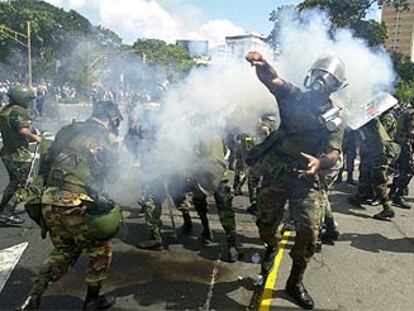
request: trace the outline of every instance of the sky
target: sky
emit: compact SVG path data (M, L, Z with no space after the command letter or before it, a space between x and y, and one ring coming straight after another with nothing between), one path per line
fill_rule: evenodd
M272 25L268 18L271 11L281 5L298 4L300 0L258 0L254 1L248 0L45 0L55 5L67 9L75 9L91 20L95 24L100 24L113 30L121 36L126 43L133 43L138 37L156 38L165 40L172 43L177 39L208 39L211 46L216 46L224 43L225 36L242 34L248 32L257 32L267 35L272 30ZM371 13L372 17L377 18L379 10L375 10Z

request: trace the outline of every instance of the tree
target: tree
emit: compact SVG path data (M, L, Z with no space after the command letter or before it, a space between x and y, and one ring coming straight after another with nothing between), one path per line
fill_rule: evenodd
M80 78L87 67L87 48L79 55L78 49L88 43L91 48L102 50L111 50L119 48L122 42L121 38L108 29L93 26L86 17L72 10L67 12L48 3L36 0L14 0L16 1L0 2L0 23L16 31L25 33L26 22L31 20L32 28L32 49L34 76L34 80L49 79L73 83L77 86L83 86L85 78ZM26 70L26 49L0 33L0 62L9 68L8 73L13 72L23 77ZM78 54L76 60L74 54Z
M175 81L186 76L191 69L196 65L187 51L180 47L172 44L168 44L162 40L154 39L138 39L133 45L132 47L137 55L141 58L143 62L158 69L163 71L171 81Z
M384 23L379 23L373 20L366 20L369 10L375 5L381 4L390 5L394 5L395 9L402 11L409 9L409 5L407 0L398 0L394 1L390 0L310 0L305 0L300 4L298 6L299 10L303 10L313 8L319 8L325 10L329 13L333 27L336 28L342 28L346 27L354 30L356 36L364 39L368 42L369 46L376 46L384 43L388 36L386 26Z

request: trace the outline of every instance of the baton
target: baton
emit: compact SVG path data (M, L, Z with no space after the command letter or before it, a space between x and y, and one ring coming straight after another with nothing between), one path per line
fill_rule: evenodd
M166 181L164 185L166 195L168 202L169 215L171 220L171 222L173 229L173 233L174 237L177 241L178 238L178 235L173 212L173 207L172 207L174 203L172 198L169 192L168 184Z
M25 187L23 188L27 189L30 183L30 180L34 170L34 167L37 155L38 155L39 151L40 144L38 143L37 142L35 149L33 157L31 161L29 172L25 183Z

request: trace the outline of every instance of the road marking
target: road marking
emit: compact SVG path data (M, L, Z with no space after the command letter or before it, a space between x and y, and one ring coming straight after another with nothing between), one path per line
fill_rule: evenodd
M276 287L277 283L277 279L278 273L284 254L285 248L289 238L292 233L291 231L286 231L284 234L280 243L280 248L278 254L275 259L273 268L268 277L266 281L265 288L263 292L259 308L259 311L268 311L270 310L273 297L273 291Z
M12 272L16 266L29 243L25 242L14 246L0 251L0 293L1 293Z
M207 297L207 299L203 307L202 308L203 311L209 311L211 308L211 303L213 296L215 285L219 270L219 267L221 263L221 252L217 260L216 261L212 272L211 279L209 286L209 291Z

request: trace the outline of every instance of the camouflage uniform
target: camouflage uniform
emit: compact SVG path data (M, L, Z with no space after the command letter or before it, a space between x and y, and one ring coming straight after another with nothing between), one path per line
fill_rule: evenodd
M389 168L399 155L400 149L393 141L388 134L379 119L374 119L360 129L361 141L360 148L361 153L360 174L357 193L354 197L350 199L350 203L357 205L361 204L366 198L371 198L374 192L386 212L392 213L392 208L389 199L387 185Z
M342 150L343 130L339 129L334 132L329 132L322 123L318 121L320 115L334 106L330 101L319 99L315 93L311 92L304 93L289 83L285 83L282 89L278 89L275 95L279 105L281 125L276 133L280 138L266 154L260 165L260 172L263 177L263 184L258 193L258 207L257 224L261 239L269 246L277 248L278 242L276 231L283 217L285 204L288 199L296 223L297 231L295 242L290 254L296 266L305 267L315 252L315 248L320 225L322 211L321 192L320 182L318 176L299 177L298 170L306 169L308 164L301 154L303 152L319 157L332 150Z
M356 132L349 129L345 131L343 146L343 152L345 161L345 165L340 169L338 179L341 183L343 171L346 170L347 174L347 183L353 184L353 176L355 161L357 154L357 137Z
M235 152L235 172L233 184L233 188L236 195L242 195L242 189L248 177L248 168L246 164L246 154L253 144L253 138L245 134L238 134L237 137L235 147L236 145Z
M5 210L6 214L14 211L17 205L24 200L22 191L27 180L30 168L30 163L33 156L29 149L29 141L17 132L23 128L30 128L31 122L26 108L18 105L8 105L1 110L0 115L0 129L3 141L3 147L1 151L0 156L5 166L10 178L9 184L4 191L0 207L0 211Z
M409 109L402 113L398 119L398 122L396 136L396 142L401 148L401 153L397 161L398 175L393 181L390 196L395 203L399 203L396 201L401 201L404 194L404 191L408 186L411 180L414 175L413 142L414 120L414 109Z
M46 226L47 225L54 248L41 268L30 295L41 296L50 282L55 282L65 275L76 262L84 250L89 256L89 268L86 280L89 286L99 287L106 276L112 255L112 247L109 241L104 242L93 239L88 232L85 220L86 209L97 205L95 195L101 193L103 189L103 182L109 178L110 170L118 159L117 154L119 139L98 119L92 118L84 122L76 122L61 129L58 133L49 153L50 168L42 198L42 212Z

